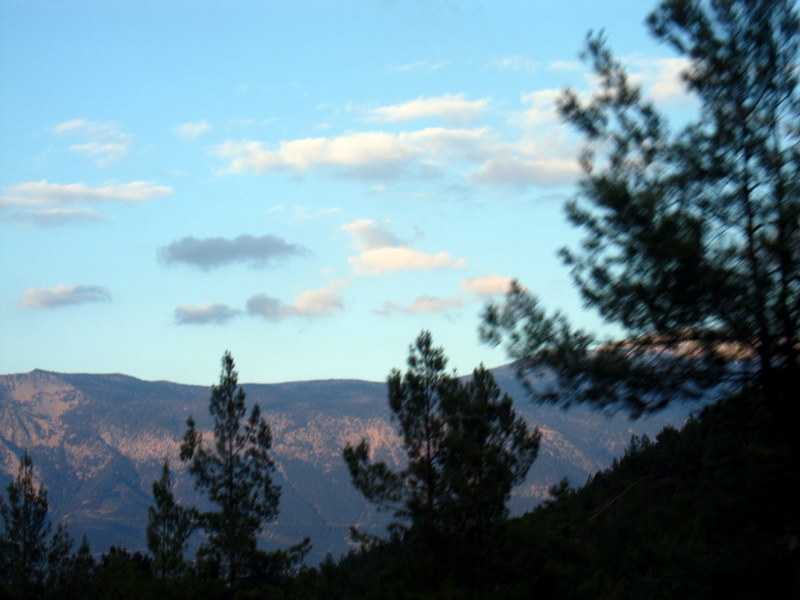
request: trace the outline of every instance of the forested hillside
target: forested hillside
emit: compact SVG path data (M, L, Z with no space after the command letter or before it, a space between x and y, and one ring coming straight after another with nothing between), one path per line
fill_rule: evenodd
M532 598L796 598L800 590L800 547L792 529L798 518L800 490L798 466L789 444L780 441L781 425L759 408L759 400L741 395L708 408L680 429L667 427L655 439L634 437L623 458L578 489L563 485L552 488L552 499L527 515L507 521L499 527L490 548L475 548L466 540L454 539L441 559L433 589L426 588L415 549L398 543L364 555L354 554L337 564L330 563L296 578L290 586L290 597L357 598Z

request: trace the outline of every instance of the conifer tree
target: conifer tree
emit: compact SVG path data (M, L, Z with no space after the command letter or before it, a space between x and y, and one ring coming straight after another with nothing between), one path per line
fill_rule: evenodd
M261 558L257 546L257 537L264 523L277 515L280 490L272 481L274 463L269 454L272 440L269 425L262 415L259 406L255 404L246 420L245 392L238 384L238 377L231 354L227 351L223 357L219 384L212 388L209 411L213 419L213 444L205 444L192 416L187 419L187 429L180 450L180 459L189 462L189 473L193 476L196 489L206 494L213 509L199 514L199 522L207 536L198 553L198 558L214 564L229 587L235 589L239 580L249 575L250 566Z
M162 578L179 576L185 572L187 566L184 557L188 541L196 526L197 512L194 508L183 508L175 500L172 490L172 483L168 459L163 462L161 478L153 483L152 489L155 505L148 508L147 545L153 557L153 568L156 575Z
M586 54L600 87L588 102L568 89L559 107L564 118L586 137L588 145L582 160L585 172L577 198L566 207L569 219L586 234L581 247L562 251L586 304L623 331L623 342L604 340L573 328L562 315L548 315L521 285L515 286L505 303L488 308L482 333L491 343L505 343L523 378L546 366L561 378L553 389L541 391L540 399L588 401L601 406L629 409L634 415L660 408L674 400L698 397L707 387L723 383L757 390L772 412L787 423L797 423L800 368L800 112L798 57L800 25L796 3L790 0L663 0L647 20L653 34L688 60L684 80L700 104L699 118L675 134L607 47L603 35L589 34Z
M59 525L55 535L51 536L51 524L48 517L49 507L46 488L35 483L32 459L26 450L22 457L16 477L6 488L7 500L0 496L0 520L2 524L0 535L0 580L13 598L36 598L41 592L52 567L56 576L71 550L72 543L64 524Z
M522 419L516 415L509 396L500 397L500 392L490 372L482 368L476 369L471 380L465 383L446 371L447 360L442 349L434 347L430 333L424 330L410 349L407 372L393 370L388 379L389 407L396 422L408 460L404 469L392 470L385 462L372 460L366 439L356 446L348 444L343 453L355 486L367 500L382 509L392 511L397 520L392 529L396 534L413 536L421 541L428 551L436 551L455 535L484 528L504 517L511 488L523 480L537 455L539 442L538 431L530 432Z

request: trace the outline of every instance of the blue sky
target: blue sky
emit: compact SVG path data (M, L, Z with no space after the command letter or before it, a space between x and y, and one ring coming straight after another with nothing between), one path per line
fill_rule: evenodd
M683 63L651 39L643 23L654 2L574 0L468 2L425 0L158 2L0 0L0 371L120 372L143 378L209 385L216 380L223 351L232 351L243 381L270 382L332 378L384 379L392 367L404 367L408 347L422 328L430 329L459 373L506 362L502 351L480 344L477 334L480 311L516 278L541 297L545 307L563 310L583 327L600 328L599 320L584 310L556 250L580 239L564 218L563 203L575 193L581 140L557 120L553 103L565 85L588 93L592 80L578 58L589 29L605 29L614 52L625 60L652 100L671 111L688 106L677 76Z

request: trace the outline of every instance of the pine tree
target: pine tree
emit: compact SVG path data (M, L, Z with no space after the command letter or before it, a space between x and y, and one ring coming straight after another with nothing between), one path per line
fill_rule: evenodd
M187 567L184 556L188 541L196 526L197 512L194 508L183 508L175 501L172 489L172 483L168 461L164 460L161 477L153 483L152 489L155 505L148 508L147 544L153 558L153 568L156 575L162 578L175 577L184 573Z
M41 593L49 573L49 567L59 570L71 549L71 542L65 525L60 525L51 540L51 524L48 517L49 507L46 488L35 483L32 459L26 450L22 457L16 477L7 487L7 501L0 496L0 520L3 526L0 536L0 581L14 598L34 598Z
M577 198L566 207L569 219L586 233L581 248L562 251L586 304L624 331L624 342L603 341L571 327L562 315L546 315L533 296L516 285L505 304L488 309L482 334L492 343L506 342L523 378L543 367L554 369L567 396L546 389L540 398L563 401L569 397L613 408L624 407L637 414L662 407L676 399L697 397L709 386L723 384L756 389L775 416L795 424L798 413L796 390L800 388L800 167L800 102L797 66L800 26L796 4L789 0L663 0L647 21L656 38L671 45L690 65L684 76L689 89L701 102L699 119L674 134L607 48L603 35L590 34L585 56L591 64L601 87L587 103L576 92L566 91L560 106L563 117L585 135L589 145L583 159L585 174Z
M357 446L347 445L343 453L355 486L367 500L382 509L392 511L397 520L392 527L393 533L419 540L427 552L438 552L457 535L482 530L504 517L511 488L523 480L536 457L539 443L538 431L529 432L526 424L513 410L509 396L500 397L500 392L490 372L481 367L475 370L470 381L463 384L455 375L446 372L447 359L442 349L433 347L431 334L424 330L410 349L406 374L394 369L388 379L389 407L396 422L408 460L404 469L392 470L385 462L371 460L369 444L364 440Z
M198 553L198 557L214 565L230 588L236 588L238 581L249 574L250 566L260 559L256 538L264 523L277 516L280 487L272 483L274 464L269 454L272 439L269 425L262 416L258 404L254 405L246 421L245 392L238 385L238 377L231 354L227 351L223 357L219 384L212 388L209 411L214 421L212 446L205 444L192 416L187 419L187 430L181 445L180 459L189 462L189 473L193 476L196 489L206 494L215 509L200 513L199 522L207 536Z

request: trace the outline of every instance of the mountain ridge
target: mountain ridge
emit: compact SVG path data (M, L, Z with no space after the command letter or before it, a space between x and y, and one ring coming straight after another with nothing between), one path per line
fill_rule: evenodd
M75 537L86 533L94 550L104 550L112 544L142 550L152 482L158 477L161 462L168 457L175 473L176 495L182 502L197 502L192 484L177 456L187 417L192 414L201 430L209 432L208 402L211 386L144 380L122 374L60 373L38 369L28 373L0 375L0 480L8 482L16 472L17 458L27 448L48 491L54 519L66 518ZM378 457L398 466L405 457L389 413L385 384L346 378L265 384L242 383L248 406L258 403L271 426L276 467L275 480L283 489L279 518L264 527L264 545L279 548L311 535L314 549L310 562L321 560L328 551L337 556L349 548L347 529L356 523L374 531L386 523L386 515L377 514L354 489L341 456L343 446L366 437ZM546 497L548 487L565 475L575 484L582 484L590 474L608 466L622 451L633 434L654 434L667 424L679 424L689 414L685 407L633 422L620 415L608 417L581 406L565 411L556 407L533 405L527 398L509 368L493 369L499 386L515 399L515 407L531 425L539 426L543 436L539 457L525 482L515 492L510 505L513 514L522 514Z

